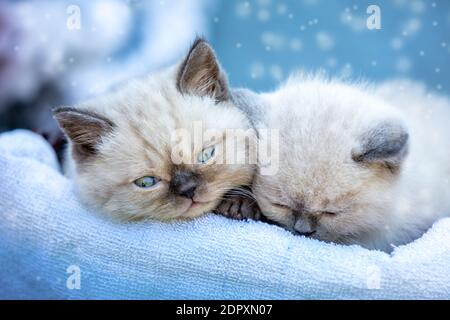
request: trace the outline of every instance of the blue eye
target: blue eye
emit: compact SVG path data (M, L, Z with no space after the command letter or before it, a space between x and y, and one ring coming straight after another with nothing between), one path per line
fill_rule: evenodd
M144 176L146 177L142 177L134 181L134 184L139 187L142 188L150 188L156 185L159 181L157 178L150 176Z
M202 150L202 152L198 155L197 159L198 163L202 163L203 164L207 162L214 157L215 151L215 147L213 146Z

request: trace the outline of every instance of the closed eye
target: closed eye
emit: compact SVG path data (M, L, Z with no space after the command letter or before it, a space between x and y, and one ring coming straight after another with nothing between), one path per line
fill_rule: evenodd
M322 215L331 216L336 216L337 214L336 212L326 211L322 211L321 213Z
M272 206L285 210L291 210L291 208L289 206L277 203L271 203Z

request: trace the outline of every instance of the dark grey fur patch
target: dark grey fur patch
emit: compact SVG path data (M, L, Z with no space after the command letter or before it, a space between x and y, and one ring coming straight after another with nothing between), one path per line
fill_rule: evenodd
M257 129L258 125L264 123L264 104L262 100L257 93L247 89L233 89L231 93L232 100L235 106L244 113L254 129Z
M197 187L199 178L193 173L189 171L177 171L172 178L170 182L170 191L176 195L188 198L193 198Z
M93 112L70 107L60 107L52 110L54 117L63 131L73 143L73 155L76 160L84 160L89 157L96 154L98 145L101 141L102 137L113 130L114 124L108 119Z
M406 156L408 152L409 139L409 135L406 128L402 124L395 122L390 122L386 121L381 123L374 128L365 133L360 140L360 147L352 151L352 157L355 162L384 162L389 168L394 170L399 167Z
M184 94L193 94L201 96L211 96L218 102L225 101L231 98L228 86L228 81L226 76L222 70L213 50L207 42L201 38L197 38L194 42L179 69L176 84L179 91Z

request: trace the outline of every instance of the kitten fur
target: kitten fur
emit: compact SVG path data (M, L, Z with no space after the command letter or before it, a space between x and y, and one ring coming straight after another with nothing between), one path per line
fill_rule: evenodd
M175 130L184 129L192 133L195 122L201 121L203 131L213 129L223 132L227 129L239 129L250 130L249 136L255 139L254 132L244 114L237 109L232 101L226 78L210 46L203 39L197 39L184 60L177 65L142 79L135 79L119 90L72 108L61 107L54 110L54 116L70 141L66 159L67 174L73 179L80 198L89 206L122 219L154 218L161 220L196 217L215 208L227 191L234 187L248 185L254 176L255 164L219 164L214 161L202 164L174 164L171 159L172 144L171 139ZM133 181L145 176L157 177L160 181L155 187L143 189L136 186ZM209 141L203 141L205 146L183 145L183 152L192 152L195 159ZM253 144L238 144L237 153L250 153ZM216 146L225 144L227 139L225 133ZM187 196L184 190L191 188L196 192ZM216 147L215 157L221 156L222 149Z
M322 76L297 76L293 77L277 91L260 95L261 105L266 111L264 120L259 123L259 128L279 129L280 137L279 171L275 176L263 176L258 169L253 186L253 192L264 215L271 220L291 231L325 241L346 244L359 244L367 248L383 250L389 252L396 246L408 243L418 238L439 218L450 215L450 149L447 141L450 136L450 101L446 98L428 94L424 87L416 83L405 81L393 81L377 86L373 86L326 79ZM260 143L265 143L264 136L260 136Z

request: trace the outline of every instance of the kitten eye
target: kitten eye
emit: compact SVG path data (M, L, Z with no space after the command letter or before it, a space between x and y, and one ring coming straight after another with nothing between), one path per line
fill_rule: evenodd
M197 159L198 163L204 164L214 157L215 153L215 146L214 146L207 148L203 149L201 153L198 155Z
M272 203L271 202L272 206L285 210L291 210L291 208L289 206L277 203Z
M150 188L156 185L159 181L157 178L150 176L144 176L146 177L142 177L134 181L134 184L139 187L145 189Z
M337 214L334 212L326 211L324 211L322 212L320 213L327 216L334 216Z

